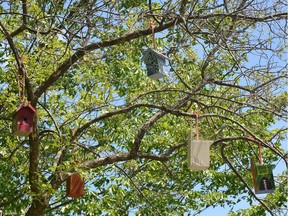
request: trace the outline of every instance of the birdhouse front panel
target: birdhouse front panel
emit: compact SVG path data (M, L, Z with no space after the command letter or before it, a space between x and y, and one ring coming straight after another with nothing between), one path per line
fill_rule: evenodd
M160 53L159 53L154 50L149 48L145 51L143 59L144 59L144 63L146 64L147 71L147 75L151 78L157 80L155 79L159 79L165 77L166 75L164 71L165 61L165 59L169 59L168 58Z
M163 58L159 57L158 59L159 71L160 73L165 75L165 73L164 68L166 64L164 63L166 63L165 58Z
M78 198L82 196L83 196L84 192L84 180L81 176L80 174L76 173L69 177L66 182L66 193L67 197Z
M15 134L15 135L22 136L28 136L33 130L33 111L26 107L22 108L24 109L19 110L19 111L17 114L17 128Z
M31 134L33 130L33 127L34 115L38 112L30 105L27 106L21 105L16 111L13 117L13 126L14 134L18 136L29 136L29 134Z
M251 168L254 186L255 192L256 194L271 193L275 190L275 186L272 169L273 169L274 165L255 165L255 164L252 158L251 163Z
M205 170L209 168L210 164L210 146L212 145L213 141L211 140L193 140L193 134L192 129L189 134L188 141L188 168L192 170Z
M147 69L147 75L150 76L159 72L159 68L158 61L156 54L152 52L148 52L147 55L146 61L145 61Z

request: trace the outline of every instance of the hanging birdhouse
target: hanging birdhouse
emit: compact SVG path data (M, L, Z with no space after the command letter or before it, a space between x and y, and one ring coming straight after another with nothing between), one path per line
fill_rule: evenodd
M188 168L192 170L205 170L209 168L210 162L210 146L212 145L213 141L211 140L193 140L193 133L192 129L189 133L188 140Z
M146 65L147 70L147 74L150 78L155 80L160 79L166 76L164 69L165 64L165 60L169 58L168 57L154 50L155 49L148 48L145 52L143 58L143 60Z
M271 193L275 190L275 186L272 169L274 168L274 165L255 165L255 163L253 159L251 159L251 168L254 186L255 192L256 194Z
M24 103L14 112L13 119L13 130L15 135L18 136L29 136L30 132L31 134L33 130L33 126L34 116L38 114L37 113L36 109L28 103Z
M84 192L84 180L79 173L76 173L71 176L69 176L66 182L66 193L67 197L78 198L82 196L83 196Z

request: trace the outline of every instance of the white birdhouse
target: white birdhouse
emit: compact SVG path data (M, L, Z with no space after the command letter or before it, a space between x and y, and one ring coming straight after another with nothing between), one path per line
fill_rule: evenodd
M193 140L193 133L192 129L189 133L188 142L188 168L192 170L205 170L209 168L210 162L210 146L212 145L213 141L211 140Z
M150 78L155 80L160 79L166 76L164 69L165 64L165 60L169 58L168 57L154 50L155 49L148 48L145 52L143 58L143 60L146 65L147 70L147 74Z

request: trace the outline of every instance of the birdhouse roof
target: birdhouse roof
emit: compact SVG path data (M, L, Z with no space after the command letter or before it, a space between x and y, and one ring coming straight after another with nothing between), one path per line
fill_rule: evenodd
M161 53L158 52L153 49L149 48L145 51L143 58L144 61L146 61L148 57L148 53L152 53L158 57L159 58L165 59L169 59L169 58Z
M31 104L27 103L29 104L22 103L20 106L15 112L18 112L22 109L26 107L30 108L36 115L37 113L37 111Z

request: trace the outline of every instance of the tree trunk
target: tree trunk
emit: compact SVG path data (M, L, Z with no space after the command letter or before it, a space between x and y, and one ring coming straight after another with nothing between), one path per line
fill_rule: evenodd
M25 215L28 216L39 216L44 215L44 211L45 211L49 204L49 199L50 201L51 196L47 196L43 195L45 196L39 198L35 197L33 200L32 204L29 209L26 213Z

